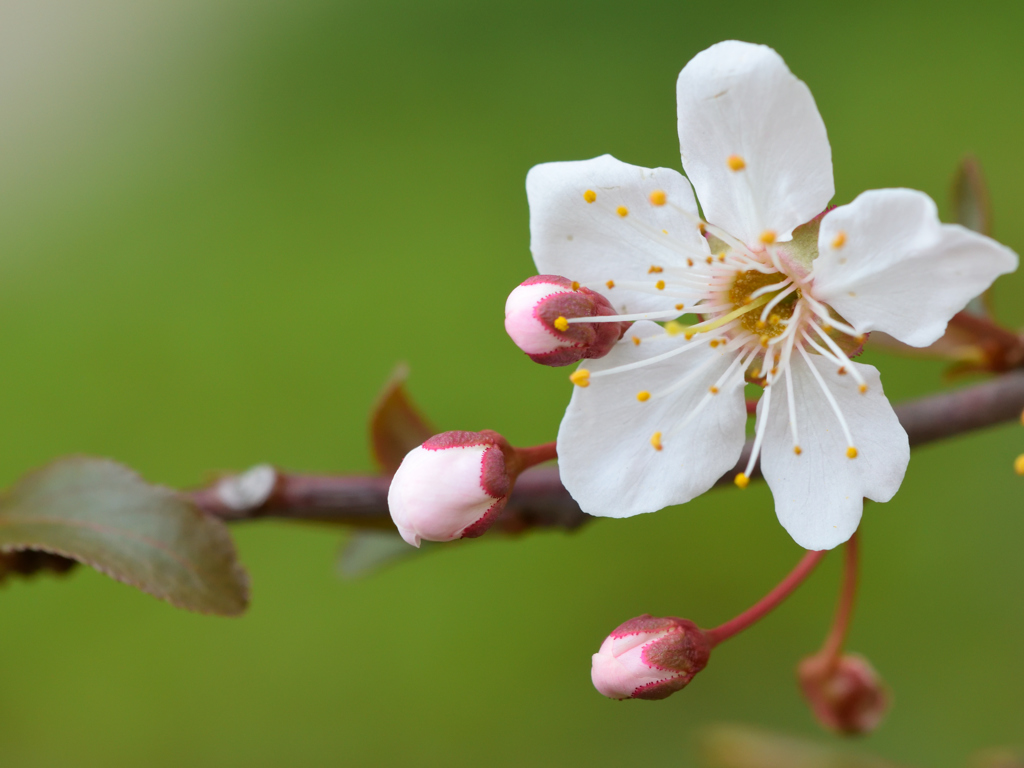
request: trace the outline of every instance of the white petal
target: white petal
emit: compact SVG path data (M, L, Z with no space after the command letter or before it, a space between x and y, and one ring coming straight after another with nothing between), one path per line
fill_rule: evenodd
M803 357L793 356L792 369L801 454L794 453L784 386L788 386L784 376L774 386L781 388L773 396L761 458L761 470L774 495L777 517L798 544L812 550L830 549L850 538L861 520L864 497L880 502L888 501L900 487L909 459L909 441L882 389L878 371L871 366L852 362L869 386L863 395L851 374L838 375L836 365L819 355L808 355L837 402L849 426L858 455L852 460L847 455L847 442L836 416Z
M707 220L751 245L767 230L772 230L781 241L790 238L792 230L823 211L834 193L831 153L826 131L808 87L792 74L781 57L770 47L728 40L699 53L682 69L677 82L678 128L684 169L694 186ZM734 172L728 164L730 156L742 158L746 168Z
M849 204L830 211L823 219L819 235L819 255L813 266L813 295L831 306L859 331L881 330L912 346L927 346L941 337L950 318L989 286L997 276L1015 270L1018 260L1015 253L997 242L958 225L940 224L935 204L925 193L907 189L887 189L864 192Z
M677 206L697 216L697 209L690 183L678 172L665 168L648 169L623 163L607 154L590 160L541 164L529 170L526 185L530 211L531 247L539 273L565 276L607 296L616 309L624 313L667 309L673 302L669 296L631 291L622 284L608 290L606 281L637 281L653 289L661 275L649 274L650 266L685 266L687 257L695 260L695 274L702 274L700 261L711 251L694 222L672 206ZM665 191L669 203L658 207L650 202L651 191ZM583 196L589 190L596 193L596 200L589 204ZM626 208L628 216L622 217L615 212L620 205Z
M712 397L684 429L673 432L709 392L709 388L737 357L735 352L726 353L702 340L693 348L667 360L638 369L590 379L589 387L575 389L558 434L559 467L562 481L584 511L597 516L626 517L689 501L711 487L738 459L743 446L746 417L742 380L737 371L730 384ZM657 356L687 343L682 335L669 337L660 326L646 321L635 323L609 355L584 366L595 372ZM693 374L685 385L662 399L657 395L689 374ZM656 432L662 432L662 451L652 447L651 437ZM638 402L637 395L642 389L651 393L651 400ZM632 343L633 335L644 340L638 347Z

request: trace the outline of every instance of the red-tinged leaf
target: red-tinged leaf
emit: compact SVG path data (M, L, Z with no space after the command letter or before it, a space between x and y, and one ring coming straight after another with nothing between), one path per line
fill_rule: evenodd
M110 460L82 457L63 459L26 476L0 498L0 553L36 551L78 561L174 605L195 612L228 616L241 614L248 605L248 578L237 561L234 544L224 524L168 489L147 484L134 472Z
M895 764L866 753L837 747L831 743L827 744L739 725L715 725L704 730L701 740L703 763L708 768L898 768Z
M956 222L976 232L987 235L991 234L991 209L989 192L979 162L972 156L968 155L962 159L955 174L951 192L951 200ZM970 301L965 310L980 317L991 317L990 291L987 291Z
M952 198L953 210L957 223L982 234L989 235L991 231L991 214L989 193L979 162L972 156L966 156L961 160L955 175L952 188Z
M76 561L71 559L41 551L23 550L0 554L0 583L8 578L16 576L27 578L45 572L62 575L68 572L77 565Z
M369 427L372 452L377 462L383 471L390 474L395 472L407 453L437 432L418 411L407 394L404 385L409 373L407 365L400 364L395 369L385 386L371 412Z

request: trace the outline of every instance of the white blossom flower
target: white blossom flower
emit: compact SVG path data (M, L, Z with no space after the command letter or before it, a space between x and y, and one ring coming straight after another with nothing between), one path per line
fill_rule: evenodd
M561 479L586 513L623 518L687 501L704 492L739 460L746 436L745 381L762 385L752 455L735 482L744 487L757 459L774 496L778 520L807 549L829 549L846 540L858 528L864 498L887 502L899 488L910 456L907 437L884 394L876 368L850 361L875 328L913 346L926 346L941 336L950 318L999 275L1016 269L1017 255L996 242L956 225L940 225L934 203L923 193L905 189L869 190L847 205L824 212L834 193L830 144L810 91L771 48L729 40L705 50L688 63L677 80L678 126L685 177L670 169L642 169L605 156L585 161L541 164L527 178L533 254L540 273L562 275L606 296L621 315L582 321L637 321L605 358L585 362L571 377L577 385L558 433ZM700 321L687 327L675 321L688 313Z

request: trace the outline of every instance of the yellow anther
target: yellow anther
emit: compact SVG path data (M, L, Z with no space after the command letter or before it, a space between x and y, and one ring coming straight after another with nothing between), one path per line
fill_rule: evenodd
M578 291L580 287L580 283L574 280L571 284L571 289L574 291Z
M856 448L851 446L846 449L846 454L848 458L853 459L857 458L858 452Z
M767 245L775 242L776 238L776 233L771 230L764 230L759 237L760 242Z
M663 446L661 440L662 432L655 432L650 439L650 443L653 448L657 451L661 451Z
M711 386L708 390L710 394L714 395L718 394L719 390L717 386Z
M629 213L628 209L624 206L620 206L616 208L616 213L621 217L626 217Z
M730 155L727 159L727 164L730 169L735 172L745 169L746 165L744 159L737 155Z
M556 329L562 332L567 331L569 326L568 320L565 317L559 316L554 322L553 324Z
M686 307L684 303L680 303L675 305L675 309L678 310L682 310Z
M664 290L664 289L666 285L664 280L659 280L655 285L656 289L660 290Z
M770 340L770 338L767 334L760 337L760 343L763 348L767 348Z
M761 377L761 368L756 368L758 369L754 369L751 373L751 378L753 379L757 379Z
M589 386L590 373L589 370L580 368L569 376L570 381L575 385L584 388Z
M862 383L859 387L859 390L861 394L865 394L867 392L868 388L866 383Z
M637 400L641 402L645 402L650 399L651 394L647 391L640 391L637 395Z
M845 367L845 366L841 367L837 370L838 375L846 375L847 371Z
M667 196L665 192L660 190L651 191L649 198L651 203L656 206L662 206L666 204L667 200Z
M615 287L615 282L612 280L608 280L606 283L606 288L611 289Z
M758 329L762 329L766 327L767 323L764 321L759 319L756 321L756 325Z
M697 224L698 231L702 234L704 234L706 230L706 226L705 223L701 222Z
M832 326L826 323L821 325L821 330L826 333L830 332L832 330Z
M846 240L846 235L845 231L840 230L836 235L832 242L832 247L836 249L841 248L845 244Z
M673 336L677 335L685 330L684 326L676 321L673 320L665 323L664 328L668 335Z
M774 377L777 376L778 372L778 368L777 367L773 367L770 371L770 375Z
M641 343L641 339L635 335L631 337L633 342L635 346L639 346Z
M1021 424L1024 425L1024 411L1022 411L1020 419L1021 420Z
M726 258L726 254L727 253L723 252L719 254L718 254L717 258L720 263L724 263L724 262Z
M719 340L716 339L712 339L709 343L709 344L711 348L715 348L720 345L719 344Z
M584 193L584 198L587 203L592 203L596 201L597 197L596 193L592 190L587 189Z
M694 264L693 260L691 258L687 258L687 265L688 267L692 267Z
M654 265L649 267L648 274L658 273L662 273L664 271L662 267Z
M1016 474L1024 476L1024 454L1021 454L1015 459L1014 464L1014 470Z
M661 230L662 234L668 235L668 231L665 229L663 229Z
M781 316L774 313L769 316L768 322L773 325L778 324L781 320Z
M736 475L734 479L734 482L737 487L741 489L745 489L749 484L749 479L746 474L741 472Z
M711 256L707 256L706 258L706 262L707 264L711 264L713 263L713 259Z
M691 330L687 330L684 334L684 338L688 341L692 339L696 332Z
M867 338L865 334L860 334L855 337L855 342L856 340L859 344L863 344L866 340Z
M799 445L795 445L793 450L795 455L801 455L802 453L802 449Z

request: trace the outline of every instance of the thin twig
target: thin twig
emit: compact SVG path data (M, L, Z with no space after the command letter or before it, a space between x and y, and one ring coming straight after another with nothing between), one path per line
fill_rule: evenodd
M362 527L391 528L387 502L388 478L384 476L315 476L279 472L269 494L258 503L240 508L226 503L217 484L188 494L192 501L206 511L230 522L268 518L333 522ZM1017 419L1024 408L1024 371L1015 371L991 380L955 391L926 397L900 404L895 410L908 435L911 446L917 446ZM507 532L517 532L536 527L575 528L589 520L562 485L556 467L541 466L527 471L519 478L506 508L494 527ZM734 475L744 469L752 445L749 440L737 465L718 481L718 485L733 485ZM750 479L760 476L755 466Z

